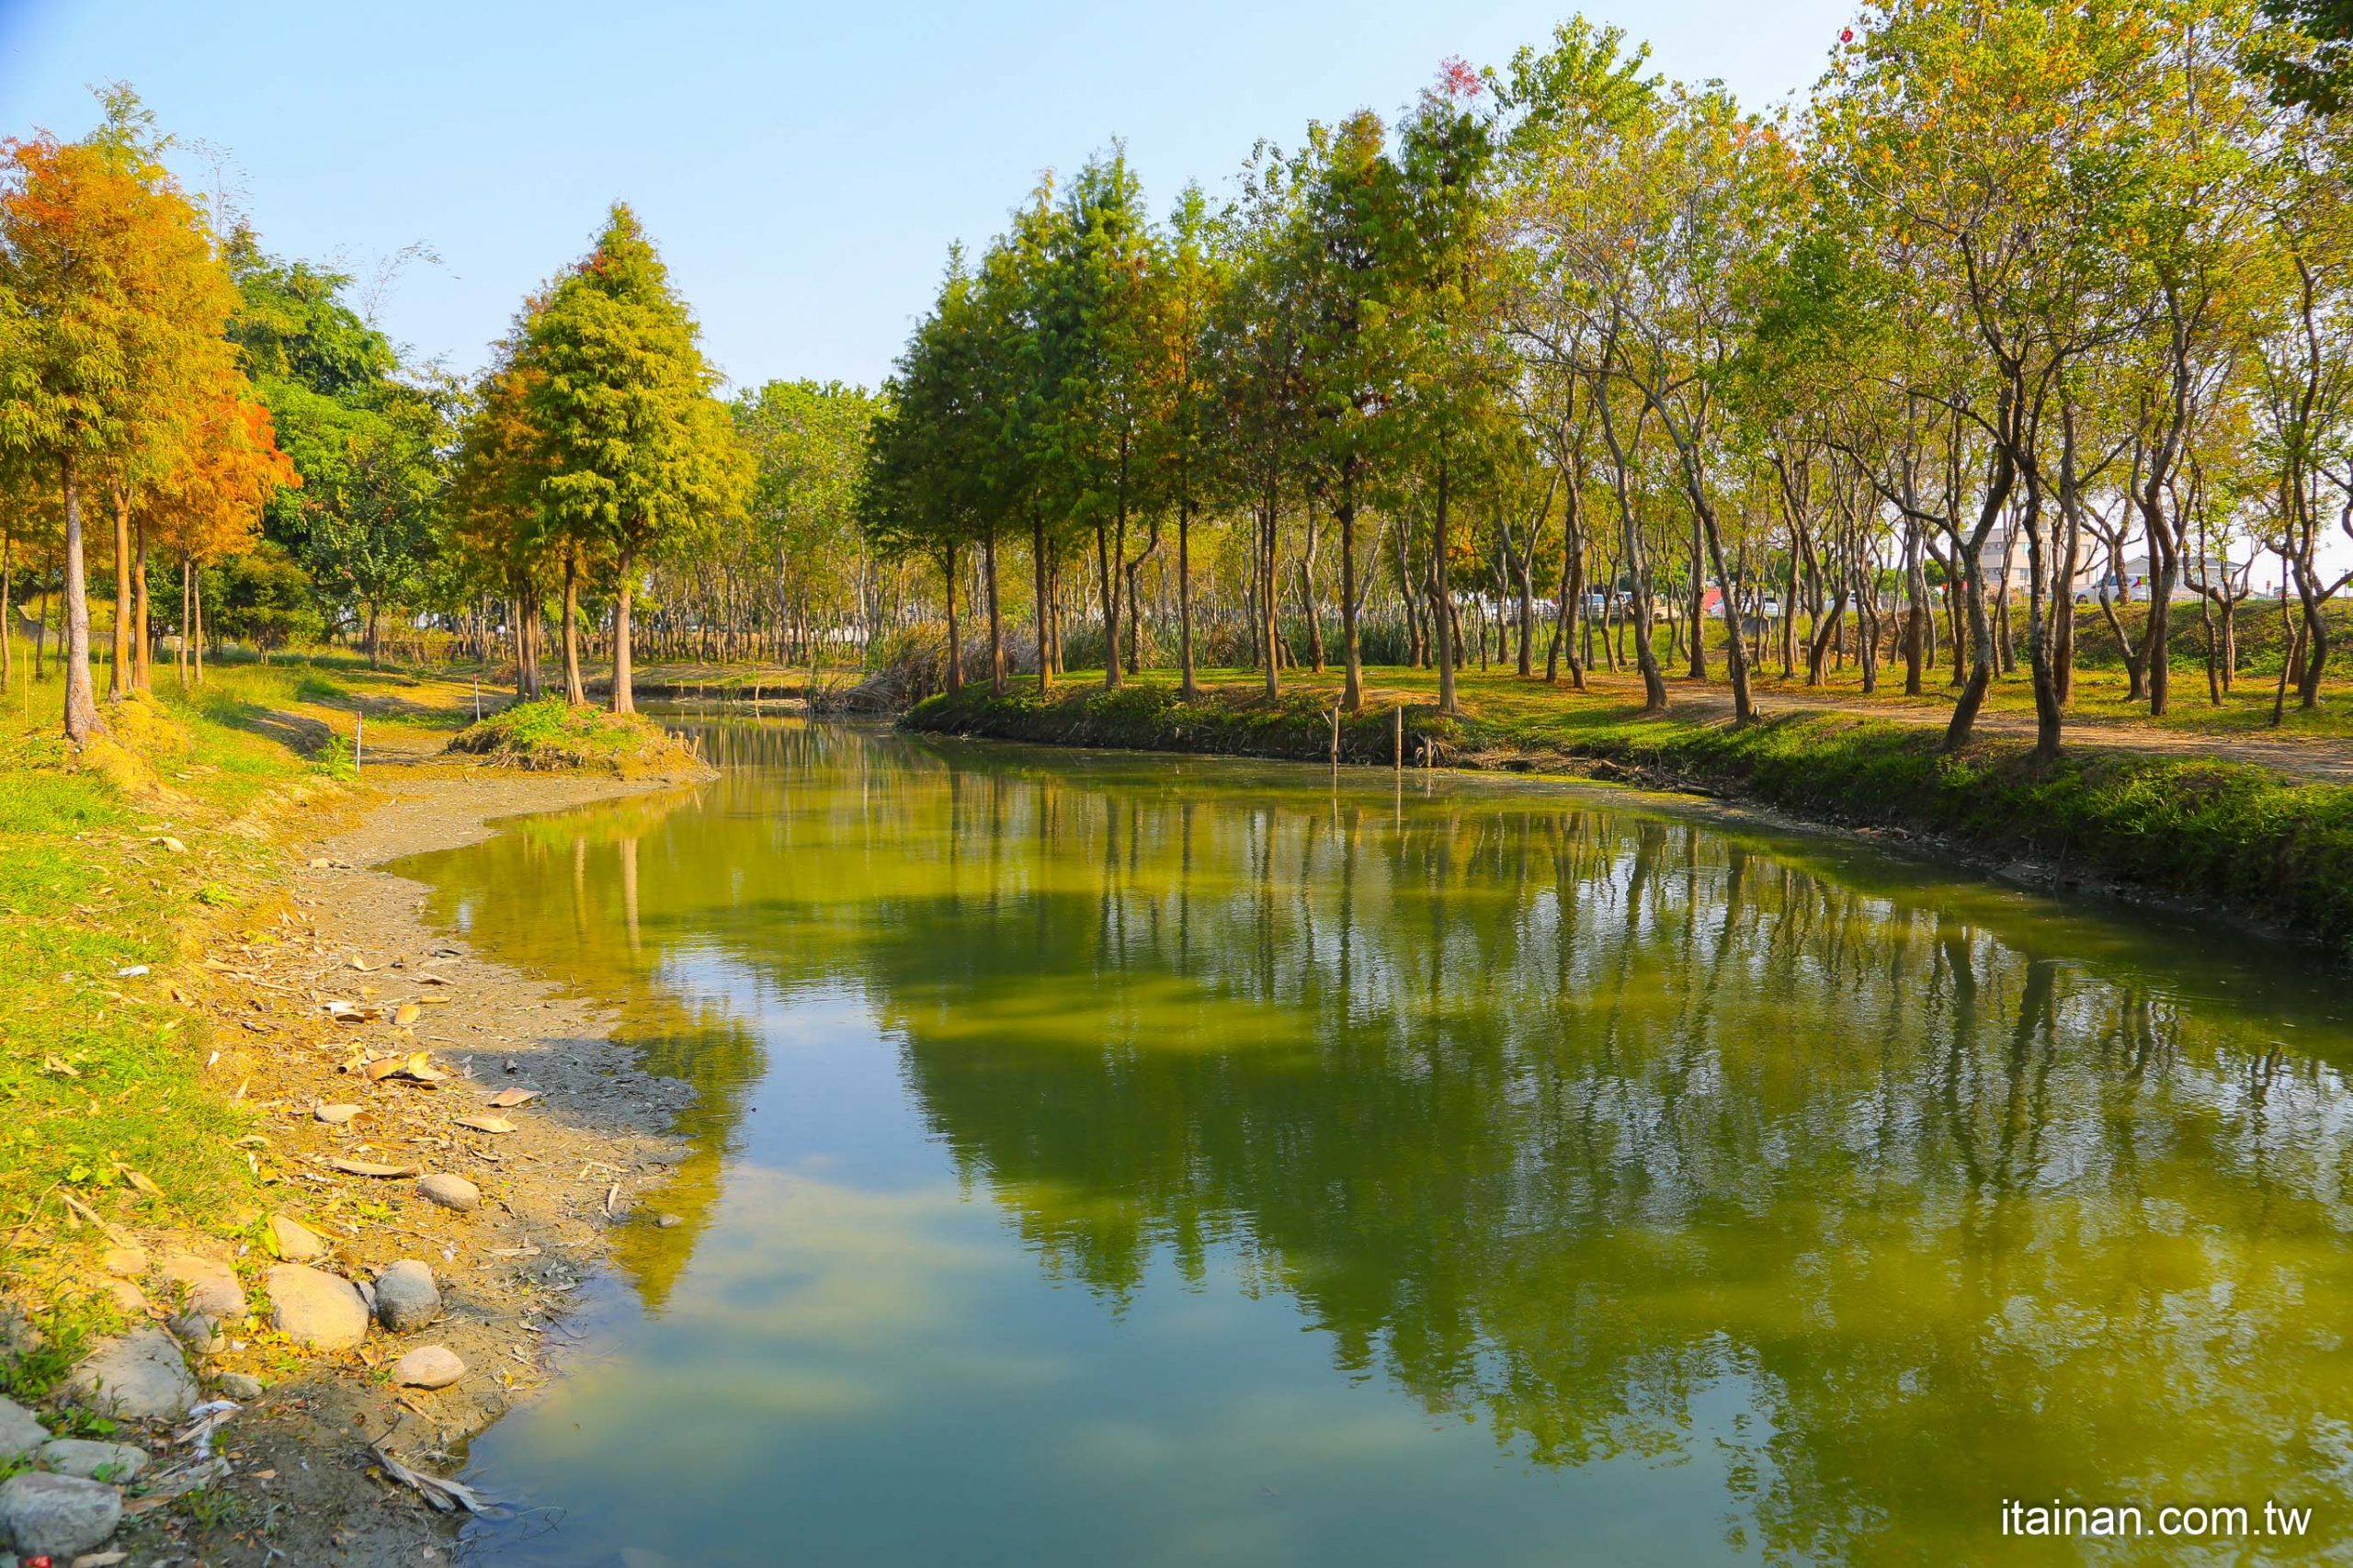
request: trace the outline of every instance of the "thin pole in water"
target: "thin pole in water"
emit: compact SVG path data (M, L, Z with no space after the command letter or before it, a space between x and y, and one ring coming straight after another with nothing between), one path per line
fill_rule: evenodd
M1330 710L1331 731L1331 764L1336 769L1340 760L1339 743L1339 710L1336 707Z
M1403 712L1402 706L1392 710L1393 752L1393 766L1397 771L1402 772L1403 759L1403 737L1402 723Z

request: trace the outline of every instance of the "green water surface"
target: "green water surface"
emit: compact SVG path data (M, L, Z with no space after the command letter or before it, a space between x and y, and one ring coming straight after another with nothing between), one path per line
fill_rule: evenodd
M514 1506L471 1533L466 1561L498 1565L1718 1563L2332 1561L2353 1551L2353 1217L2342 977L2235 937L2039 899L1854 845L1573 786L922 743L871 730L734 723L705 737L725 776L699 789L523 821L484 845L407 861L441 920L485 950L614 1004L650 1066L697 1086L685 1165L632 1178L632 1199L683 1223L623 1227L618 1267L585 1288L565 1378L474 1444L467 1475ZM2281 1502L2316 1511L2303 1539L2026 1542L2000 1532L2005 1499L2143 1505Z

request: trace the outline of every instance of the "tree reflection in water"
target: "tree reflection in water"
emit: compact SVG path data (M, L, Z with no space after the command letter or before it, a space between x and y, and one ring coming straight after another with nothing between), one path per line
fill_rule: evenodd
M696 796L540 819L432 872L443 910L486 942L615 998L652 1068L695 1083L697 1153L662 1200L690 1225L642 1237L624 1264L658 1306L721 1186L743 1088L766 1069L748 1016L810 987L855 984L903 1052L909 1087L963 1176L993 1196L1046 1270L1122 1309L1163 1256L1200 1287L1213 1252L1240 1257L1245 1289L1292 1296L1345 1373L1391 1378L1430 1411L1475 1415L1516 1462L1552 1466L1686 1450L1696 1392L1734 1378L1753 1392L1730 1473L1768 1557L1933 1559L1987 1535L2000 1498L2294 1500L2341 1531L2353 1386L2339 1332L2351 1306L2342 1028L2325 984L2223 960L2189 935L2042 903L1850 846L1583 790L1297 770L926 745L857 729L716 725L706 744L729 775ZM759 976L760 997L698 991L699 952ZM569 919L553 920L522 888L568 888Z

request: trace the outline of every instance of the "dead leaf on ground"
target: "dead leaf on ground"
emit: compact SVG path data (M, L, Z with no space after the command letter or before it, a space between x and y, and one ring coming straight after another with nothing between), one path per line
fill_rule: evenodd
M364 1108L354 1104L339 1103L331 1105L322 1105L315 1108L313 1114L317 1120L329 1125L345 1125L362 1113Z
M517 1130L516 1125L504 1118L489 1115L469 1115L453 1118L455 1125L485 1133L497 1134L509 1133Z
M496 1093L486 1102L490 1107L497 1108L509 1108L526 1104L538 1097L540 1092L534 1089L511 1087Z
M421 1174L421 1167L415 1165L390 1165L338 1158L330 1158L320 1162L327 1167L352 1176L378 1178L411 1177Z
M421 1015L421 1007L415 1002L407 1002L400 1005L393 1014L392 1021L395 1027L406 1027L415 1023Z

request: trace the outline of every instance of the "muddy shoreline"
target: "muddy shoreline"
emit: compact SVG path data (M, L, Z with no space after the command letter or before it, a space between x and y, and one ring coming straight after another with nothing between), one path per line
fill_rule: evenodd
M483 841L501 820L677 786L505 772L405 779L388 768L358 794L297 806L280 826L290 862L275 893L232 923L261 941L225 934L181 984L214 1019L215 1073L261 1109L267 1159L261 1213L226 1217L242 1234L283 1213L333 1244L314 1267L361 1282L400 1258L428 1264L442 1301L435 1321L404 1334L376 1329L353 1351L296 1354L256 1319L197 1367L210 1399L244 1376L268 1384L215 1435L217 1524L193 1525L183 1508L156 1508L128 1517L115 1545L139 1562L389 1568L449 1560L463 1511L440 1512L390 1475L377 1450L429 1475L454 1476L470 1438L548 1384L553 1331L609 1255L618 1227L660 1223L659 1188L688 1152L670 1128L692 1096L685 1084L643 1074L597 1002L486 959L426 920L426 887L379 868L398 857ZM479 1207L459 1213L423 1198L414 1178L358 1176L324 1165L334 1159L459 1176L480 1189ZM252 1280L274 1262L262 1248L210 1236L142 1235L151 1257L188 1252L227 1263ZM455 1352L466 1372L445 1389L396 1386L387 1369L404 1352L429 1344ZM447 1077L436 1085L349 1072L355 1058L422 1050ZM536 1092L527 1104L495 1110L514 1130L494 1135L454 1124L512 1087ZM384 1015L353 1026L328 1015L323 997ZM357 1104L360 1113L340 1126L319 1120L315 1107ZM152 1309L170 1310L151 1272Z

